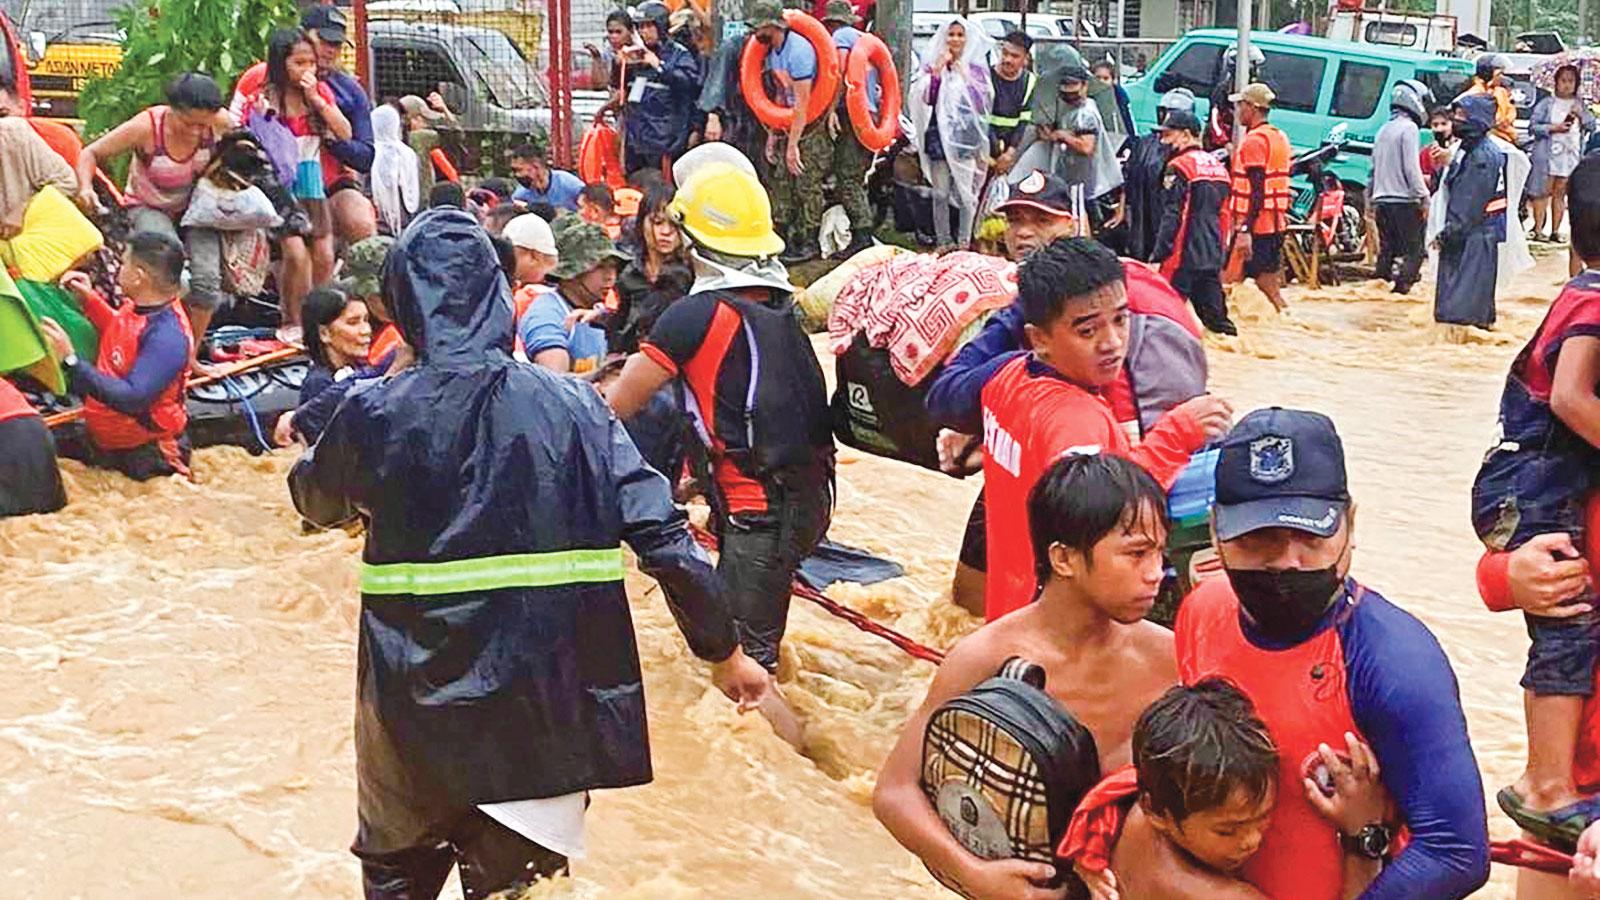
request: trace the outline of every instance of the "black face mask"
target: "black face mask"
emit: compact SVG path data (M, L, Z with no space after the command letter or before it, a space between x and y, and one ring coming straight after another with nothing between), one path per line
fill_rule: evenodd
M1449 142L1451 138L1451 129L1433 129L1432 132L1436 144L1443 145Z
M535 183L532 177L527 175L516 176L516 181L523 187L531 189L535 188Z
M1473 145L1480 141L1487 133L1487 129L1477 123L1470 120L1456 120L1453 125L1453 133L1466 145Z
M756 35L757 41L765 45L771 45L773 41L771 34L761 33Z
M1308 636L1341 591L1344 580L1337 574L1336 564L1325 569L1272 571L1227 569L1226 573L1243 608L1263 636L1275 641L1294 642Z

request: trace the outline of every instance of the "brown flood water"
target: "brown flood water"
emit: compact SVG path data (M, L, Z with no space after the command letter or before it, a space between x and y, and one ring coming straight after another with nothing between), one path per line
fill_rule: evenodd
M201 451L197 486L174 481L142 485L66 462L71 504L59 515L0 521L0 822L0 897L358 897L358 867L345 850L355 829L351 730L358 540L339 534L302 537L283 484L289 455L253 459L237 449ZM737 717L686 650L660 597L637 575L629 577L645 670L657 780L646 788L598 793L589 820L590 857L574 864L574 881L539 896L686 898L733 896L895 898L948 896L874 821L868 806L874 772L910 707L918 701L933 668L796 600L782 670L785 691L811 728L808 756L797 755L757 717ZM1490 435L1502 375L1565 275L1565 256L1548 256L1500 301L1501 329L1458 342L1431 322L1429 287L1398 299L1369 283L1291 295L1294 315L1277 319L1251 289L1234 299L1244 336L1212 341L1213 388L1242 411L1269 404L1313 407L1333 416L1344 438L1358 511L1356 574L1425 621L1438 634L1458 674L1484 782L1490 793L1516 776L1524 751L1518 680L1526 642L1517 617L1486 613L1476 598L1472 571L1480 548L1467 520L1468 486ZM885 586L836 588L831 595L935 646L947 646L977 623L948 604L948 577L977 480L962 481L843 450L834 537L901 561L909 575ZM1510 897L1511 874L1498 868L1485 897ZM1495 836L1510 836L1509 822L1492 809Z

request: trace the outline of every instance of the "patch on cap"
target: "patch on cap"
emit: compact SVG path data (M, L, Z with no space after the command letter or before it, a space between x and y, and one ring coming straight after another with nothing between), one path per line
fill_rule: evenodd
M1044 174L1040 170L1036 169L1018 184L1018 191L1025 194L1036 194L1043 190L1046 185Z
M1253 441L1249 446L1249 470L1252 479L1263 484L1276 484L1287 480L1294 475L1295 466L1293 441L1289 438L1277 436L1266 436Z

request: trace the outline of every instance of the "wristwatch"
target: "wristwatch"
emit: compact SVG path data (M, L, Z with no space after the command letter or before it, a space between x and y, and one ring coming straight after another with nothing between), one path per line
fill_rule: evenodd
M70 369L76 366L78 359L77 355L74 353L70 353L61 360L64 367Z
M1392 831L1388 826L1380 823L1373 823L1365 826L1354 835L1340 834L1341 846L1345 852L1361 856L1371 860L1383 860L1386 856L1392 841Z

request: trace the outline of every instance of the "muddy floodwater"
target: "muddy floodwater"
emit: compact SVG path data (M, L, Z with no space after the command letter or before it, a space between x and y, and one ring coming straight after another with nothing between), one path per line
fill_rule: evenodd
M346 849L355 831L352 720L358 540L341 533L302 536L284 486L289 454L256 458L225 447L196 455L197 485L171 480L141 485L65 462L71 505L58 515L0 521L0 827L0 897L119 898L357 897L359 869ZM707 668L690 656L650 581L629 575L643 658L656 779L649 787L595 794L589 821L590 854L553 896L667 898L729 897L866 898L950 897L875 823L868 804L875 770L933 668L796 600L781 670L784 690L809 725L809 752L800 756L756 717L741 718L708 686ZM1518 687L1527 642L1518 616L1485 612L1472 587L1479 546L1468 521L1468 489L1492 430L1499 388L1511 358L1535 326L1565 273L1565 254L1548 256L1501 298L1496 332L1449 332L1431 322L1431 288L1397 299L1372 282L1290 293L1292 315L1277 318L1251 288L1234 297L1241 337L1209 340L1213 389L1243 411L1266 405L1304 406L1331 414L1344 437L1357 513L1355 574L1430 625L1454 663L1488 794L1517 775L1525 747ZM830 595L935 647L946 647L977 624L948 603L948 578L978 479L962 481L843 449L833 537L903 563L907 577L870 588L836 587ZM1498 868L1483 896L1510 897L1511 874ZM1494 835L1510 836L1510 823L1492 810Z

